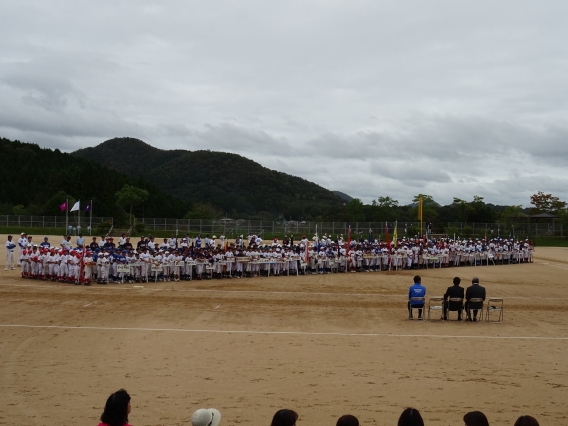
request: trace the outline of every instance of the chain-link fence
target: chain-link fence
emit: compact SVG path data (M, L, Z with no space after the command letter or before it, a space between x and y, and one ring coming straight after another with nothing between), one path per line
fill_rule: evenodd
M335 237L341 234L346 238L350 226L352 237L359 236L366 238L371 234L375 238L380 237L384 240L387 230L391 239L396 229L397 236L414 237L420 235L420 222L325 222L303 221L274 221L222 219L218 220L194 219L168 219L148 218L146 219L136 219L136 223L144 223L145 232L160 231L165 231L181 235L186 234L193 236L199 234L203 236L225 234L229 239L239 235L257 234L266 239L272 236L293 235L298 238L305 234L310 237L317 233L321 236L325 234ZM565 226L558 221L542 222L527 221L511 223L504 222L500 223L449 222L441 231L439 224L433 230L427 222L422 223L422 235L433 233L437 235L445 234L451 237L482 237L493 238L497 237L506 238L510 237L527 238L537 236L565 236Z
M87 216L78 218L77 215L69 215L68 219L64 216L38 216L16 215L0 215L0 226L13 227L19 227L24 231L28 228L60 228L63 232L66 227L71 226L71 230L75 228L86 230L92 222L92 227L95 228L100 222L107 222L112 224L113 218L111 217L91 217Z
M445 229L446 233L452 236L469 237L471 236L493 238L499 237L504 238L522 238L545 237L565 237L565 227L562 222L555 220L545 221L531 221L527 220L525 221L490 223L454 222L448 223L448 227Z
M419 222L335 222L289 221L236 220L228 219L213 220L199 219L181 219L148 218L144 219L136 219L136 224L143 223L145 232L160 231L167 231L181 235L186 234L193 236L199 234L203 236L225 234L229 239L241 235L255 234L267 239L273 235L278 236L285 235L299 237L305 234L310 237L317 233L321 236L325 234L335 237L341 234L346 238L350 226L353 239L356 235L368 238L370 232L374 238L385 235L387 227L391 239L396 227L398 236L409 235L413 236L419 234Z
M187 234L193 237L199 233L203 236L225 234L229 239L241 235L256 234L266 239L274 236L293 235L298 238L305 234L310 238L317 232L320 236L326 234L334 238L341 233L346 238L350 226L352 238L368 238L369 234L384 239L387 229L391 240L396 229L397 236L413 237L420 234L420 222L326 222L304 221L277 221L218 219L220 220L198 219L143 218L134 220L134 230L137 224L143 224L144 232L161 231L180 235ZM565 226L558 220L536 221L528 220L522 221L491 223L452 222L441 228L439 223L435 229L430 229L428 223L423 223L422 235L433 232L438 235L445 234L451 237L499 237L503 238L516 237L521 238L555 236L565 236ZM74 233L78 230L86 231L91 222L94 231L101 222L113 224L113 217L96 217L82 216L79 221L76 215L69 215L68 220L63 216L44 216L0 215L0 226L17 227L24 231L28 228L58 228L63 232ZM65 229L66 224L72 228Z

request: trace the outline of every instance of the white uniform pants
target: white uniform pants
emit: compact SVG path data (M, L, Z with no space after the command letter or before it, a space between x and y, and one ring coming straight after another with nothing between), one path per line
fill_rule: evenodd
M6 255L5 270L7 270L10 265L11 269L14 269L14 253L12 249L12 251L8 250Z

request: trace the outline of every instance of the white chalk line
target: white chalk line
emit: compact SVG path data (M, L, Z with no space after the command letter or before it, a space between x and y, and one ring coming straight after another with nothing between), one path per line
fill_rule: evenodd
M87 307L94 304L98 303L100 301L97 301L93 302L83 305L83 307Z
M249 290L227 290L205 289L178 289L156 288L146 288L147 290L154 291L198 292L230 293L248 293L271 294L298 295L313 295L336 296L367 296L388 297L401 298L408 299L408 294L392 294L370 293L344 293L322 292L296 291L298 292L286 291L271 291ZM509 296L503 297L493 296L490 298L517 299L522 299L557 300L568 300L568 297L551 297L529 296ZM426 297L443 297L443 295Z
M119 287L111 286L93 287L85 291L91 292L99 290L137 290L136 293L140 293L144 291L162 291L185 292L203 292L236 294L241 293L263 294L284 295L297 295L338 296L342 297L347 296L356 296L365 297L369 296L380 297L407 298L407 294L392 294L370 293L345 293L323 292L295 291L273 291L251 290L229 290L207 289L181 289L144 287L143 289L135 286L127 286L123 285ZM492 296L492 298L515 299L544 300L568 300L568 297L552 297L530 296ZM49 288L59 288L66 289L75 287L51 285L13 284L0 284L0 286L28 287ZM426 296L429 297L442 297L442 295L437 296Z
M72 284L65 285L63 283L59 285L49 284L40 285L42 284L20 284L0 283L0 286L17 287L27 287L42 288L46 289L47 288L56 288L69 289L73 288L74 289L78 287L83 289L83 286L76 286ZM121 287L116 287L112 286L106 287L94 287L88 291L92 291L97 289L102 290L108 289L115 290L125 290L132 289L132 287L125 286Z
M1 328L32 328L78 330L117 331L141 331L164 332L206 333L217 334L243 334L266 335L290 335L313 336L333 336L356 337L383 337L406 338L435 338L476 339L501 340L553 340L568 341L568 337L525 336L491 336L469 335L447 335L425 334L400 334L378 333L352 333L330 332L312 332L290 331L272 331L250 330L218 330L196 329L164 328L107 327L97 326L67 326L45 325L5 324L0 324Z
M566 270L568 269L567 267L563 267L554 265L549 265L552 267L553 267Z

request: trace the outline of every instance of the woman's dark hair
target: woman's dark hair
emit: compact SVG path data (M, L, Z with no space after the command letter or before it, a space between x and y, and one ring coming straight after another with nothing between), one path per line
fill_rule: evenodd
M528 415L523 415L525 416L520 416L515 423L514 426L539 426L539 424L537 420L533 417Z
M486 417L482 412L478 411L472 411L474 412L469 412L463 416L464 423L468 426L489 426L489 423Z
M359 422L357 418L355 416L351 415L347 414L349 415L344 415L339 418L336 424L336 426L359 426Z
M295 411L287 409L282 409L277 411L274 416L272 420L271 426L294 426L298 418L298 415Z
M110 426L122 426L128 424L128 406L131 398L125 389L121 389L110 395L106 402L105 407L100 419L102 423L108 424Z
M419 411L413 408L406 408L402 413L398 421L398 426L424 426L424 423Z

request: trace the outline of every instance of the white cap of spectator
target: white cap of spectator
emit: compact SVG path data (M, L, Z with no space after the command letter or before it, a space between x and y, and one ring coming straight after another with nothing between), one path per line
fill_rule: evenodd
M192 426L218 426L221 419L221 413L217 409L211 408L207 409L201 408L194 412L192 416L191 415L191 420Z

